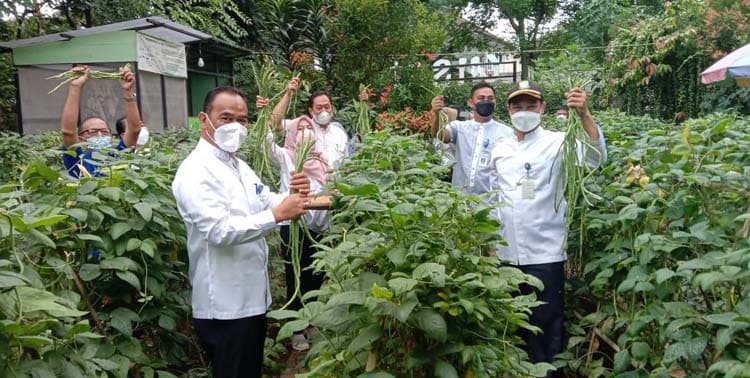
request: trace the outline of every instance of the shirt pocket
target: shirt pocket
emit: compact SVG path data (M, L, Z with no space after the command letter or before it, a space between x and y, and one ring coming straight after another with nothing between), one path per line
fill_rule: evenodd
M238 200L244 202L251 214L255 214L261 212L263 208L263 205L260 199L262 191L264 190L263 184L256 178L255 178L245 172L241 174L241 196L234 201Z

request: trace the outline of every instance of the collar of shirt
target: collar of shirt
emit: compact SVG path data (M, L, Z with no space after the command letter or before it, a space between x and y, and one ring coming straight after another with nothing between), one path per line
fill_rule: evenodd
M534 142L534 141L539 139L543 133L544 129L542 125L539 125L539 126L530 132L525 134L523 140L519 142L516 136L516 140L520 143L529 143Z
M237 168L237 159L235 154L226 152L211 144L210 142L203 138L201 138L196 148L201 154L209 156L212 155L221 161L228 166L232 168Z

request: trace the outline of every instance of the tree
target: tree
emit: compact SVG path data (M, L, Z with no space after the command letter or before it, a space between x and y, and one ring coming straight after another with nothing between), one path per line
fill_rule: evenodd
M335 48L332 60L334 79L334 93L350 96L356 95L359 84L371 84L379 81L396 82L400 68L430 70L425 58L417 55L421 53L439 51L445 44L447 36L445 30L442 26L445 21L439 14L430 11L417 0L335 0L335 7L330 15L330 34ZM430 82L418 84L432 86L430 73Z

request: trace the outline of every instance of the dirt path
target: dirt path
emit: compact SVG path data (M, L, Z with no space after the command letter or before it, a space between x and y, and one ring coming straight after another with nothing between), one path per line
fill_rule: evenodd
M307 351L302 352L289 349L289 354L286 361L287 370L281 373L278 377L281 378L294 378L295 374L302 373L306 372L306 370L300 366L304 358Z

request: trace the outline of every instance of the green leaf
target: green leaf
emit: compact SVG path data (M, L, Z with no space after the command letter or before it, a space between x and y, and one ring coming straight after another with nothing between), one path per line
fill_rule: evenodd
M624 372L630 368L630 356L627 349L623 349L616 353L614 357L614 367L613 365L614 372Z
M136 290L141 291L141 287L140 282L137 276L131 272L129 271L117 271L116 274L117 277L128 283L136 289Z
M726 278L725 274L720 272L714 271L712 272L706 272L696 275L693 281L694 285L700 286L703 291L708 291L718 282L724 281Z
M140 316L132 310L123 307L119 307L110 313L110 322L111 326L122 334L128 336L132 336L132 323L140 321Z
M309 321L305 319L300 319L296 320L293 320L286 323L282 326L277 335L276 341L280 341L290 337L296 332L299 332L305 329L309 326Z
M273 310L275 311L271 311L266 314L268 318L279 320L290 319L298 318L300 314L296 311L290 310Z
M445 266L440 264L431 262L427 262L419 265L414 270L412 274L413 278L418 280L427 278L431 280L436 286L441 287L445 286Z
M368 199L356 201L353 207L353 211L372 212L383 212L387 210L386 206L374 200Z
M121 222L113 225L111 229L111 233L110 234L113 240L117 240L118 239L123 235L131 230L131 226L130 225L126 223Z
M88 211L86 210L81 209L77 208L71 208L63 211L64 214L66 214L80 222L85 222L87 218L88 214Z
M357 378L396 378L395 376L389 373L385 372L371 372L367 373L364 373L357 376Z
M140 271L140 265L133 260L127 257L119 257L109 258L101 261L99 265L101 269L111 270L132 271Z
M707 341L705 337L698 337L682 342L678 342L671 344L665 349L664 356L664 363L671 363L680 359L691 360L699 358L705 349L707 344Z
M710 323L713 324L721 325L729 327L734 324L734 319L740 315L734 312L725 312L723 313L706 315L704 318Z
M156 245L152 239L147 239L143 240L140 246L140 250L147 254L149 257L153 258L157 249Z
M90 193L97 188L98 184L98 182L97 181L92 179L85 182L81 184L78 188L78 193L81 194L86 194Z
M440 360L434 365L434 376L438 378L458 378L459 376L457 371L451 363Z
M378 324L373 324L369 326L361 329L357 337L355 337L349 345L347 349L350 353L355 353L373 343L377 340L382 336L383 332L381 328Z
M68 218L68 215L53 215L45 218L37 219L30 223L28 223L28 227L33 228L46 227L54 225Z
M134 205L134 207L145 221L147 222L151 220L152 218L152 206L144 202L142 202Z
M65 336L66 339L70 339L81 333L86 332L90 330L90 326L88 320L81 320L70 328L66 333Z
M85 264L81 266L81 267L78 273L80 278L84 281L90 281L100 276L101 272L100 266L97 264Z
M36 349L47 345L51 345L54 341L44 336L16 336L15 338L19 343L20 345L24 347Z
M657 284L660 284L675 276L676 274L675 272L670 269L666 268L658 269L655 273L655 279Z
M728 118L724 118L716 124L711 130L710 134L713 138L713 136L717 136L722 134L726 131L727 127L730 123L730 119Z
M381 275L366 271L360 274L358 278L360 290L365 291L370 291L374 285L381 287L385 287L386 283L385 279Z
M412 290L418 283L418 281L414 279L408 278L395 278L388 281L388 286L393 289L395 295L399 296L407 292Z
M30 229L27 233L27 235L31 236L31 237L45 246L49 248L53 249L57 248L55 242L51 240L48 236L42 233L36 229Z
M112 201L119 201L122 197L122 191L123 190L118 187L104 187L106 188L102 188L98 191L99 195Z
M342 293L336 294L331 297L327 303L327 306L331 306L343 304L351 304L362 305L364 302L367 295L366 292L360 291L348 291Z
M407 216L415 212L416 208L413 204L409 203L400 203L391 209L391 212L395 213L395 214Z
M20 274L10 271L0 270L0 289L3 289L17 286L28 285L29 281L26 277Z
M401 322L406 323L409 317L413 311L416 306L419 305L419 301L415 292L410 292L412 293L407 294L404 301L397 306L394 316Z
M77 234L76 237L81 240L92 241L97 243L99 244L97 245L104 246L104 244L103 240L99 236L91 234Z
M416 327L424 331L425 335L442 343L446 342L447 336L447 325L443 317L433 309L426 309L418 312L411 318L414 320Z
M401 246L397 246L397 247L390 249L386 254L389 260L397 267L401 266L406 262L407 250Z
M171 331L175 330L176 324L175 320L171 317L164 315L159 315L158 325L166 330Z
M630 348L633 359L640 362L645 362L649 359L651 352L651 348L647 343L643 342L634 342Z
M157 377L160 378L180 378L167 371L162 370L158 370L157 373Z
M132 359L140 359L142 352L142 348L140 342L136 339L131 337L122 341L117 344L117 348L123 355Z
M136 238L130 238L128 241L126 249L128 251L132 251L137 249L141 247L142 243L142 241Z
M115 363L108 360L96 358L93 358L91 361L93 362L103 369L111 372L115 371L118 369L118 365Z
M22 308L24 313L28 313L36 311L42 311L53 317L78 317L87 314L87 312L77 310L64 305L65 300L47 291L27 286L19 286L15 289L22 300Z

